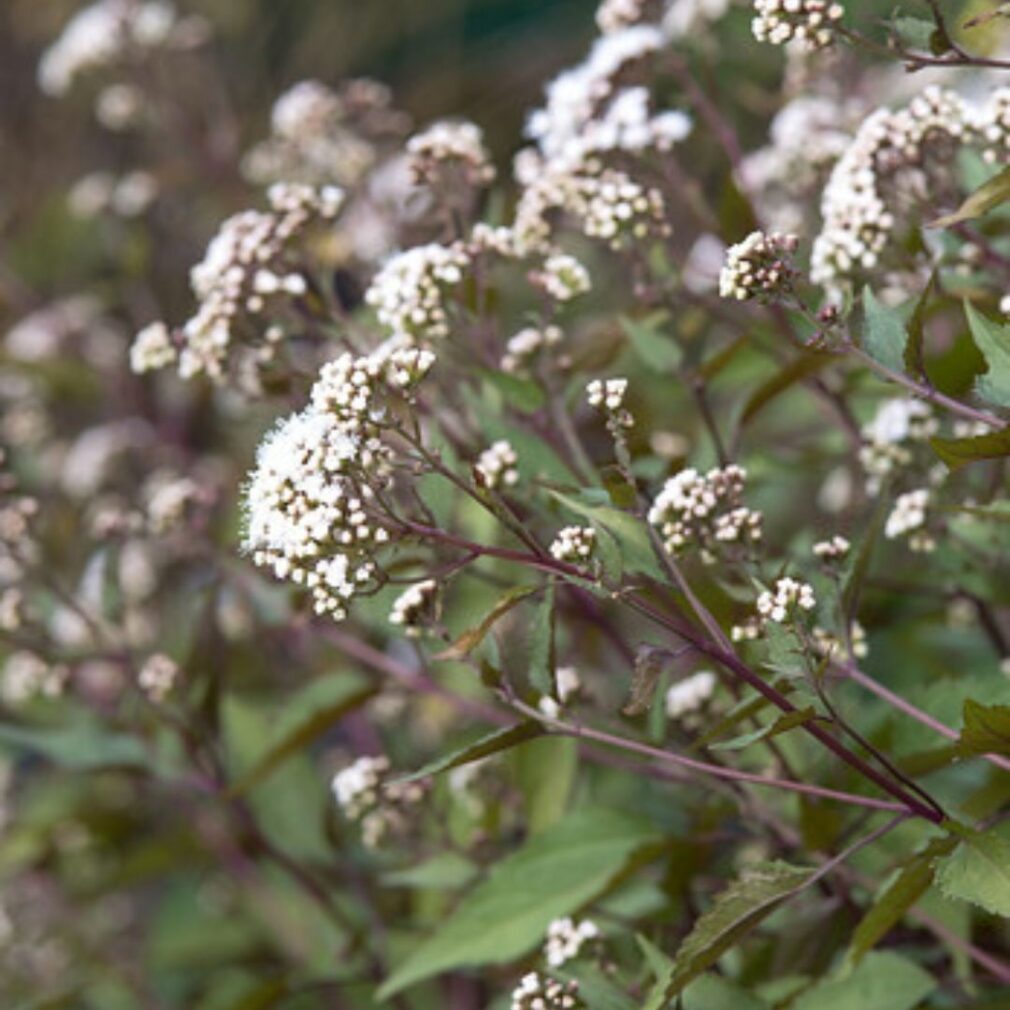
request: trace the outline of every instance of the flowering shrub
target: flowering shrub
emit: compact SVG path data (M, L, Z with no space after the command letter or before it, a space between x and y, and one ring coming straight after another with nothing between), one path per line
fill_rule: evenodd
M586 49L555 69L518 138L446 107L411 116L397 90L368 79L291 82L266 116L242 105L214 6L149 0L83 3L38 57L37 83L47 101L123 141L66 186L58 207L14 206L11 252L0 252L4 344L0 365L0 990L4 1006L115 1008L427 1007L620 1010L705 1007L885 1010L998 1006L1010 983L1010 509L1006 495L1010 452L1010 86L1006 6L905 0L886 12L856 0L605 0L581 26ZM47 255L30 255L48 217L58 221Z

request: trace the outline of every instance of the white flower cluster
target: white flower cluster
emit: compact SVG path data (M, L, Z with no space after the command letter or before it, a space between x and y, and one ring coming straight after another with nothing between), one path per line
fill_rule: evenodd
M561 715L562 708L577 697L582 692L582 681L577 669L571 665L556 668L554 675L556 698L546 695L542 696L538 702L538 708L547 718L556 719Z
M542 351L556 346L562 341L562 331L557 325L548 325L541 328L533 327L526 327L519 331L507 341L505 351L499 365L503 371L513 374L522 373Z
M276 184L269 189L270 211L244 211L226 220L210 243L202 261L191 270L191 286L200 303L196 314L182 327L179 374L186 379L202 373L221 381L235 348L250 344L249 333L263 331L263 345L254 347L253 359L267 362L283 332L274 321L293 299L305 294L308 287L297 245L309 229L337 217L343 202L343 191L332 186L318 189L303 185ZM142 342L134 357L136 364L149 369L152 360L169 360L163 331L149 327L142 331Z
M586 944L596 940L600 937L599 927L591 920L582 920L576 923L570 916L552 920L548 926L543 953L547 965L552 968L559 968L579 956L582 949Z
M380 158L379 144L385 137L398 138L409 125L406 116L392 108L392 95L385 85L365 79L347 81L337 92L315 79L298 82L279 97L273 106L270 138L253 148L244 159L243 170L252 181L265 184L282 180L321 186L331 184L349 187L358 183Z
M446 338L450 333L447 297L450 291L463 280L470 258L466 250L458 244L448 246L431 243L413 247L390 257L373 279L365 295L366 302L375 308L380 323L389 329L394 336L402 339L423 341Z
M851 545L847 538L840 535L834 535L830 539L815 543L812 548L813 554L819 559L830 564L836 563L847 557L851 549Z
M701 708L713 694L717 683L717 678L712 671L702 670L669 686L665 698L665 713L670 720L679 720Z
M363 756L334 775L331 786L335 801L349 821L359 823L364 844L370 848L376 847L389 835L406 828L410 808L416 806L425 796L427 790L423 781L405 782L389 782L390 764L385 756Z
M385 346L363 358L346 354L323 367L307 409L286 419L261 443L247 490L247 530L244 544L256 564L271 568L277 578L289 580L311 591L316 612L344 619L347 602L373 579L377 569L373 553L390 539L388 529L369 512L374 482L382 480L390 451L380 438L385 398L390 388L408 388L423 377L435 359L430 352Z
M703 560L712 561L719 545L734 543L755 543L762 538L762 514L741 505L746 479L746 471L734 463L724 468L714 468L704 475L691 467L668 479L649 511L648 520L663 537L665 551L675 555L690 547L699 546Z
M662 9L662 0L602 0L595 14L597 26L601 34L611 34L645 21L655 21Z
M88 173L76 181L67 193L67 205L71 212L79 218L90 219L106 212L124 218L138 218L147 211L158 197L160 188L158 180L150 171L134 170L118 176L111 172L99 171Z
M478 188L491 184L495 177L495 170L484 142L483 133L479 126L469 121L444 120L436 122L410 138L406 146L411 171L418 181L433 184L444 183L450 186L457 185L461 182L467 187Z
M191 477L164 472L156 472L144 488L146 526L154 534L163 535L181 528L196 507L210 504L212 496L208 488Z
M574 563L585 562L592 556L596 541L596 531L591 527L570 526L561 529L551 544L549 549L552 556L559 561Z
M834 42L836 34L835 26L844 15L844 7L832 0L754 0L755 16L752 21L752 30L756 40L776 45L783 45L794 40L810 49L825 48Z
M757 299L761 301L773 301L788 292L790 284L796 272L792 264L792 257L798 246L798 238L794 235L754 231L739 243L730 247L727 251L725 264L720 275L719 288L721 297L742 300Z
M832 659L845 655L846 648L839 636L816 625L811 632L811 643L814 650L819 656ZM850 628L849 640L851 645L852 658L857 659L865 658L869 653L868 641L865 629L858 621L854 621Z
M584 1005L578 995L578 984L574 980L563 982L532 972L524 976L511 995L511 1010L576 1010Z
M629 381L625 378L612 378L605 380L592 380L586 387L588 404L609 414L615 414L622 409Z
M883 479L898 469L909 466L913 461L915 444L928 441L939 429L939 423L930 404L915 399L898 397L890 399L881 404L872 420L862 428L864 443L860 450L860 461L867 474L867 492L874 496L879 493Z
M426 579L409 587L401 593L393 603L389 617L389 623L403 628L408 637L418 637L421 633L423 624L432 617L438 595L438 585L434 579Z
M185 46L199 40L206 32L206 24L199 18L180 19L174 5L166 0L99 0L74 14L64 27L60 35L43 53L38 69L38 85L48 94L62 96L70 90L76 78L93 70L114 65L131 56L141 56L147 51L165 47Z
M562 304L588 292L591 288L591 279L587 269L579 260L569 254L556 252L547 256L538 270L531 272L530 282L542 289L547 296Z
M490 489L496 489L502 486L511 487L519 481L519 474L516 468L518 457L515 451L507 440L498 440L480 454L475 468L484 486Z
M145 661L138 674L137 683L142 692L155 704L160 704L173 689L180 673L178 665L167 655L158 653L152 655Z
M1010 88L1002 87L996 89L989 97L988 101L979 114L977 128L985 146L982 153L984 160L990 163L1004 162L1010 154Z
M70 673L66 666L59 664L54 665L47 662L34 653L26 651L16 651L8 657L4 666L2 683L0 683L0 696L7 705L18 706L38 697L51 698L60 696L63 692Z
M854 131L865 114L863 102L858 96L803 93L792 99L777 112L768 128L768 144L744 157L738 171L741 187L759 198L765 222L780 231L799 231L807 226L804 205L816 193L820 193L831 167L849 146Z
M590 172L549 169L534 154L524 169L524 188L517 206L513 231L520 252L547 251L556 211L562 211L586 236L604 241L613 249L622 249L649 236L666 236L670 231L663 197L657 189L641 185L624 172L611 168Z
M178 359L178 351L173 341L171 332L164 322L156 321L143 328L136 336L130 348L130 363L132 371L138 374L159 370L172 364Z
M926 489L918 489L899 495L886 521L884 533L888 540L908 536L908 545L911 550L921 552L929 552L935 549L935 541L926 529L927 513L930 501L930 491Z
M953 92L932 85L912 100L906 108L895 111L879 109L866 119L833 170L820 201L823 225L813 247L811 276L815 283L836 287L850 280L856 272L875 268L895 227L897 202L926 196L933 190L927 173L929 156L935 150L948 153L952 142L959 142L972 128L965 103Z
M799 610L809 611L817 605L813 588L807 584L786 576L778 579L775 584L774 591L766 590L759 595L756 606L759 615L766 622L784 623L791 617L797 614Z

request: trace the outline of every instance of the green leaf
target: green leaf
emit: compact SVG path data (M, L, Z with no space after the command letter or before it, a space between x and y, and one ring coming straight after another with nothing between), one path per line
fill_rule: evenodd
M543 407L545 402L545 393L541 386L535 381L503 372L479 368L478 373L502 394L506 403L526 413L531 413Z
M907 336L905 320L900 312L884 305L878 301L870 288L866 286L863 290L863 304L865 316L865 329L863 337L864 349L877 361L896 372L902 372L904 367L904 359Z
M572 972L563 971L558 974L564 981L572 980L578 982L578 994L581 1001L590 1010L638 1010L638 1005L621 987L599 968L594 965L582 962L574 964Z
M35 753L61 766L79 770L87 770L108 767L145 767L148 763L147 755L139 740L131 736L114 731L89 715L63 725L52 727L30 727L5 723L0 725L0 744Z
M972 756L992 753L993 754L1010 755L1010 705L995 705L985 706L969 698L964 701L963 712L963 726L958 742L958 752L964 756Z
M999 406L1010 407L1010 327L995 323L977 311L969 302L965 302L965 310L973 340L986 361L988 368L987 372L976 379L975 389L979 396Z
M553 580L548 583L542 599L536 609L532 623L528 674L530 683L541 695L555 696L555 648L554 625L555 590Z
M1010 199L1010 167L1006 167L984 183L967 197L955 212L936 219L925 226L934 229L948 228L955 224L977 218Z
M511 589L500 598L479 624L463 633L446 649L434 656L435 660L461 660L466 658L483 640L497 621L520 602L537 591L539 586L524 586Z
M683 1010L766 1010L768 1004L762 1000L726 978L715 974L707 974L698 978L684 990L682 998Z
M478 868L466 858L451 851L447 851L407 869L389 872L381 877L384 886L423 889L453 890L464 886L472 881L478 874Z
M934 863L937 858L950 853L957 843L957 839L950 835L932 839L920 852L913 855L896 873L892 875L875 896L873 903L853 932L847 957L851 964L856 964L901 921L906 913L922 896L932 884L934 876Z
M308 746L347 714L359 707L376 694L378 690L354 675L339 675L320 678L303 687L282 709L275 724L265 751L255 764L231 789L232 795L240 795L266 778L289 758L304 751Z
M552 827L566 816L578 768L578 742L570 737L548 735L530 741L515 749L512 753L518 784L523 796L525 817L529 833L534 836Z
M1010 427L1005 427L994 432L978 436L963 438L930 438L930 444L940 458L950 469L955 470L970 463L1010 456Z
M936 981L914 962L891 952L870 953L851 973L826 980L805 991L794 1003L790 1004L791 1010L911 1010L936 988Z
M668 335L661 332L657 327L668 318L668 314L664 311L639 320L633 320L623 316L619 318L620 325L629 338L636 353L649 368L659 372L673 372L680 366L683 356L679 345Z
M796 358L760 386L751 396L744 407L740 420L741 427L749 421L781 394L785 392L797 383L821 370L835 359L830 355L809 353Z
M925 362L924 351L926 310L935 288L938 270L934 269L930 275L928 282L917 300L907 326L908 339L904 350L904 362L907 372L915 377L925 375Z
M904 46L923 51L929 52L933 35L935 31L935 22L915 17L903 16L894 18L889 26Z
M656 559L648 533L643 523L633 516L607 505L589 504L574 497L551 490L551 495L563 505L575 513L588 519L595 529L599 526L616 541L621 551L624 570L647 575L660 581L666 581L666 577Z
M710 967L729 949L768 915L784 900L802 888L815 871L776 861L748 868L718 896L711 908L700 917L681 945L674 959L674 969L663 994L665 1000L669 1000Z
M433 760L412 774L402 777L399 781L408 782L435 775L509 749L543 735L545 731L541 724L531 719L506 728L497 730L485 735L465 746Z
M739 750L762 740L768 739L807 723L816 717L816 713L813 707L807 707L782 714L772 722L751 732L726 741L719 742L709 745L711 750Z
M571 815L552 829L531 839L521 849L495 865L488 878L467 895L453 915L414 950L381 987L377 996L383 1000L422 980L458 967L508 963L520 957L540 944L551 919L574 913L608 889L622 874L637 855L659 840L650 827L609 810L589 809Z
M942 892L948 897L972 902L995 915L1010 916L1010 842L992 830L980 832L958 825L953 828L960 837L961 842L954 851L936 864L936 881Z

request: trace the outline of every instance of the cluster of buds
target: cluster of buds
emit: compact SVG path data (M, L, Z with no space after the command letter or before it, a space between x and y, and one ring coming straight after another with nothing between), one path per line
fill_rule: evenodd
M935 549L935 541L926 528L928 506L930 501L930 490L922 488L899 495L886 521L884 532L887 539L896 539L907 536L909 549L919 552L929 552Z
M811 644L815 653L822 658L835 659L846 655L849 650L839 636L816 625L811 632ZM861 659L867 657L869 650L867 636L865 629L858 621L853 621L850 628L848 644L851 648L851 659Z
M563 253L552 253L546 257L540 267L529 274L530 283L542 290L548 297L559 303L565 303L591 290L591 278L585 266L573 256Z
M8 657L4 666L2 683L0 683L0 696L6 704L17 706L38 697L55 698L62 694L69 676L69 669L63 664L51 664L32 652L19 650Z
M526 327L519 331L507 341L505 352L500 361L501 370L511 374L517 374L526 371L535 358L544 350L557 346L562 341L562 331L557 325L548 325L542 328Z
M423 781L403 782L390 781L390 763L385 756L363 756L334 775L331 786L335 801L347 819L360 825L363 843L370 848L375 848L389 835L401 832L408 826L410 809L417 806L427 793L427 786Z
M420 637L423 626L435 616L438 597L438 585L434 579L426 579L409 587L397 597L392 606L389 618L390 623L403 629L408 637Z
M830 565L836 564L847 557L851 549L851 545L847 538L840 535L834 535L830 539L814 543L812 550L813 554L824 563Z
M775 45L781 45L796 40L809 49L823 49L835 41L837 24L844 15L844 7L832 0L754 0L755 16L752 21L753 34L757 40Z
M445 245L430 243L410 248L392 256L377 273L365 294L365 301L375 308L379 322L397 338L421 341L443 339L449 335L448 295L452 289L461 282L471 259L461 244Z
M859 452L860 461L867 475L867 491L872 495L878 494L883 480L897 470L911 465L914 459L914 445L928 441L939 429L939 423L930 405L912 398L894 398L882 403L872 421L862 428L864 443Z
M703 670L673 684L668 689L665 698L665 713L670 720L680 720L702 708L712 695L717 684L717 678L711 671Z
M184 379L203 373L218 381L224 377L230 358L240 346L251 352L246 361L258 366L272 360L283 331L277 321L290 307L291 301L305 295L308 287L299 246L310 229L336 217L343 203L343 191L335 187L316 188L292 184L275 184L268 192L270 211L244 211L226 220L208 246L204 259L191 270L191 286L200 303L196 314L185 324L179 337L178 370ZM137 348L131 354L132 363L142 371L151 369L157 362L171 363L173 341L160 326L152 326L141 331Z
M152 655L146 660L138 674L137 681L139 687L149 700L156 704L160 704L173 689L180 673L178 665L167 655L159 653Z
M606 419L608 431L616 438L623 437L623 431L632 427L634 423L634 418L630 411L623 406L628 386L628 379L618 377L604 380L592 380L586 387L587 401L590 406L600 411Z
M507 440L498 440L481 453L475 466L475 470L484 487L494 490L503 486L508 487L514 486L519 481L519 473L517 469L518 455Z
M739 243L728 249L725 264L722 269L719 284L721 297L744 301L755 298L763 302L774 301L787 294L796 272L792 265L792 257L798 245L798 238L792 235L754 231Z
M765 590L759 596L756 603L757 612L764 622L785 623L800 611L810 611L817 605L813 588L808 584L786 576L778 579L773 590Z
M577 957L585 945L599 939L601 931L592 920L582 920L576 923L570 916L552 920L548 927L543 953L547 965L552 968L559 968Z
M549 549L552 556L559 561L574 563L579 563L587 561L591 558L596 544L596 531L591 527L570 526L561 529L551 544Z
M582 691L582 681L577 669L571 665L556 668L554 677L556 692L556 698L548 695L543 696L539 699L538 706L541 712L549 718L555 719L559 717L563 708L579 696Z
M675 555L692 546L698 545L706 562L714 561L718 548L723 545L739 543L752 544L762 539L762 514L742 505L742 496L746 480L746 471L738 465L731 464L723 468L714 468L704 475L693 468L685 469L668 480L650 508L648 520L663 537L665 551Z
M451 189L461 184L470 190L490 185L495 179L495 170L485 146L481 129L471 121L438 121L411 137L406 146L410 169L416 180L435 187Z
M578 995L578 984L574 981L563 982L532 972L523 977L511 996L511 1010L577 1010L584 1005Z
M178 356L178 351L170 330L164 322L156 321L143 328L136 336L130 348L130 363L132 371L137 374L160 370L174 363Z

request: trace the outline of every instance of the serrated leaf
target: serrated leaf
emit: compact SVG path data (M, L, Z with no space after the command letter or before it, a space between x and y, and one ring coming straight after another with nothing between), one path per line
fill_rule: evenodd
M969 698L965 700L963 707L963 727L957 744L958 752L965 757L992 753L1003 755L1010 755L1010 705L983 705Z
M816 871L778 861L755 866L746 870L722 892L717 896L712 907L699 918L675 955L673 972L662 995L666 1001L679 993L686 985L709 968L727 951L785 900L804 886Z
M911 1010L936 988L936 981L915 963L892 952L870 953L852 972L819 983L807 990L790 1006L792 1010Z
M293 755L301 753L314 741L347 714L359 707L378 692L376 688L363 682L358 676L338 675L321 678L305 686L282 708L265 750L255 764L230 790L233 795L241 795L266 778Z
M799 382L823 369L835 359L830 355L809 353L796 358L759 387L748 400L741 415L740 424L745 424L783 393Z
M520 602L537 591L539 586L528 586L514 588L505 593L478 624L464 632L446 649L435 655L435 660L461 660L466 658L483 640L497 621Z
M619 318L620 325L629 338L635 351L646 365L659 372L674 372L679 366L683 357L680 347L670 336L660 331L658 327L667 317L667 312L661 312L641 320L633 320L623 316Z
M976 379L976 391L982 397L999 406L1010 407L1010 327L995 323L977 311L969 302L965 302L965 310L973 340L986 361L988 368L987 372Z
M926 227L934 229L948 228L955 224L979 217L1010 199L1010 167L1006 167L984 183L968 196L956 211L928 223Z
M856 964L902 920L907 911L914 906L933 882L935 861L938 857L949 854L958 842L954 836L944 836L930 840L923 850L913 855L884 885L875 896L872 904L853 932L848 953L849 963Z
M994 831L978 832L960 825L955 828L961 842L951 853L936 864L936 882L946 896L971 902L996 915L1010 916L1010 842Z
M865 318L865 327L863 337L863 348L877 361L896 372L903 372L907 336L905 320L899 311L888 307L879 302L867 285L863 290L863 303Z
M709 745L711 750L717 751L724 750L739 750L763 740L769 739L792 729L803 725L816 717L816 713L813 707L804 708L784 713L770 723L751 732L727 741L723 741Z
M930 438L930 444L939 457L950 469L955 470L970 463L1010 456L1010 426L984 435L962 438Z
M467 745L435 759L399 781L408 782L432 776L512 748L543 735L545 731L541 724L531 719L506 728L496 730L483 736Z
M538 946L551 919L574 913L603 892L617 880L636 855L658 840L652 828L608 810L588 809L571 815L553 828L531 839L518 851L496 864L487 878L465 897L455 913L401 963L378 991L378 998L383 1000L420 981L452 969L511 962Z

